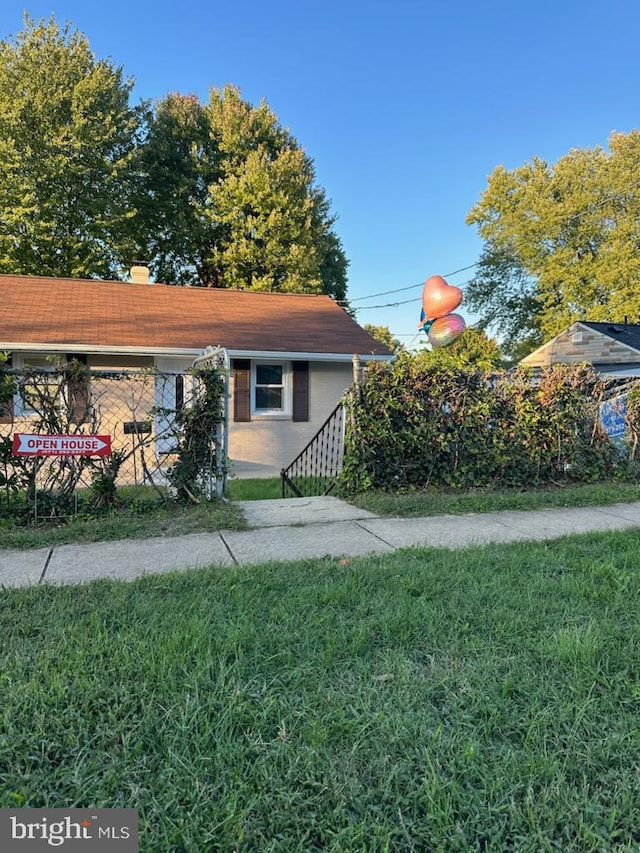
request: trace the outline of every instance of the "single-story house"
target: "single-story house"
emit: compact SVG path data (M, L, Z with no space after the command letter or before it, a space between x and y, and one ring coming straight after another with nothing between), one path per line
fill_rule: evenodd
M603 377L618 378L627 378L640 377L640 324L627 323L625 319L623 323L578 321L573 324L524 358L520 362L521 366L536 367L544 367L559 363L570 363L589 362Z
M150 282L138 268L132 283L0 274L0 351L10 351L13 368L44 366L49 355L78 359L93 369L114 370L151 368L181 377L208 347L225 347L231 364L228 448L231 461L256 472L270 474L289 464L319 429L353 381L352 359L355 354L364 363L370 360L392 360L393 354L364 330L332 299L325 295L290 294L172 286ZM181 393L177 383L174 398Z

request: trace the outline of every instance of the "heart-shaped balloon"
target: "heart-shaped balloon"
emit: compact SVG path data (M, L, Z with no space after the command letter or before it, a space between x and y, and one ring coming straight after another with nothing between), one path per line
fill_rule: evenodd
M458 308L462 301L463 297L462 291L457 287L449 285L444 278L438 275L435 275L428 278L423 287L422 308L427 319L434 319L443 317Z
M434 348L440 348L445 347L453 343L465 329L466 325L464 319L458 314L452 313L433 321L428 331L428 340Z

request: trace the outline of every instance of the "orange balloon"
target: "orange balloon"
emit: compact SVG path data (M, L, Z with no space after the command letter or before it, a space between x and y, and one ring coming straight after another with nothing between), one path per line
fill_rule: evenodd
M461 304L463 297L462 291L457 287L449 285L444 278L437 274L428 278L423 287L422 306L426 319L434 319L442 317L454 311Z

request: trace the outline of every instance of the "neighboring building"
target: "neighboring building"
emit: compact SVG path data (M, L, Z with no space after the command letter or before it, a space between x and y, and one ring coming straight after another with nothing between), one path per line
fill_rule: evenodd
M559 363L568 363L589 362L601 375L613 378L640 377L640 324L578 321L521 360L520 365L531 367L544 367Z
M353 380L352 357L358 354L360 361L393 359L391 352L367 333L328 296L181 287L139 281L140 270L132 271L133 283L26 276L0 275L0 351L10 351L13 367L45 365L48 355L80 359L93 369L153 368L175 375L174 403L182 392L182 375L207 347L225 347L231 359L231 389L229 439L229 457L240 466L269 474L287 465L312 438ZM29 412L14 412L25 419Z

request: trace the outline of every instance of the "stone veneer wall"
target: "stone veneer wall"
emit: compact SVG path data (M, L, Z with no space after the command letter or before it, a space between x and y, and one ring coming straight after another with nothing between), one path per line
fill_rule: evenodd
M526 357L520 362L523 366L536 367L543 367L558 363L575 363L584 362L604 364L617 364L639 359L636 352L622 343L580 324L576 323L547 343Z

